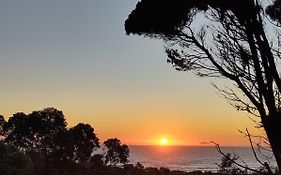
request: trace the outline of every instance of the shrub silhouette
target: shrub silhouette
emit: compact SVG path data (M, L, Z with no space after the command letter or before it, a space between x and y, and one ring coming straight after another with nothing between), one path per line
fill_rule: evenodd
M0 129L2 140L0 143L0 175L51 175L62 175L95 174L104 174L111 171L114 173L124 171L120 169L112 169L106 166L106 164L116 165L119 164L124 164L128 162L129 150L128 145L122 145L119 139L110 139L104 142L107 149L106 155L98 154L95 151L100 148L99 138L97 136L94 129L91 125L80 123L73 127L67 129L67 124L63 112L53 108L45 108L45 109L33 112L27 115L21 112L16 113L9 118L7 122L0 115Z
M112 139L109 139L104 142L104 144L107 150L105 157L105 163L110 165L114 165L114 166L118 164L126 164L128 161L129 153L129 149L127 145L122 145L120 141L116 138Z

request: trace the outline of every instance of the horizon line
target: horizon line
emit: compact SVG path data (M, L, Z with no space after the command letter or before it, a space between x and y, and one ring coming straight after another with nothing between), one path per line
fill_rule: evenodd
M213 145L186 145L182 144L176 145L166 145L150 144L126 144L129 146L148 146L163 147L214 147L214 148L217 146ZM242 145L220 145L220 147L250 147L252 146Z

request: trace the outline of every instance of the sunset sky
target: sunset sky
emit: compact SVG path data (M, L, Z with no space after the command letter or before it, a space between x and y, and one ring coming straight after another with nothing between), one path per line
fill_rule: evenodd
M70 126L82 122L91 124L101 140L117 136L125 144L158 144L160 139L164 137L168 139L168 144L179 145L197 145L205 141L216 141L223 145L248 145L247 140L237 131L248 127L251 132L259 133L245 113L238 112L229 105L226 100L218 96L211 83L219 81L214 79L203 79L195 76L188 72L176 72L171 65L167 64L162 41L135 36L126 36L124 28L124 22L138 0L24 0L0 1L0 83L0 113L7 118L16 112L21 111L28 113L48 107L54 107L63 111ZM226 85L229 83L221 81L220 85Z

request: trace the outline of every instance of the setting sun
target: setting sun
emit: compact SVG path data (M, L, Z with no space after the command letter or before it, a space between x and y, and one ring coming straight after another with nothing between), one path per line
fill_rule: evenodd
M167 138L161 138L160 141L160 145L167 145L168 143L168 142Z

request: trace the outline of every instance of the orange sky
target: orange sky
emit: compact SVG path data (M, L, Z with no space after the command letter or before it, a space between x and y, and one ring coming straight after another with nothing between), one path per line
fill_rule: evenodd
M90 123L94 127L96 132L101 140L114 137L118 137L124 143L134 145L144 145L159 144L159 140L163 137L166 137L171 145L199 145L203 142L216 141L223 145L248 145L247 139L241 134L237 130L244 130L247 126L251 132L256 133L260 132L254 128L253 122L248 118L248 114L239 112L232 108L225 100L220 98L214 91L198 91L198 94L194 92L182 91L179 96L176 94L163 94L156 97L151 97L140 94L123 96L123 98L117 97L108 97L89 94L87 99L82 102L79 98L73 97L74 101L66 99L57 102L53 101L47 103L43 102L39 105L33 103L29 100L29 104L22 103L18 101L12 105L9 103L1 103L1 109L7 111L4 115L9 116L14 112L19 111L23 111L27 113L37 109L41 109L47 106L53 106L63 110L70 127L80 122ZM207 82L196 81L203 83L206 87L212 89ZM195 82L193 86L199 86ZM95 100L94 96L99 100Z

